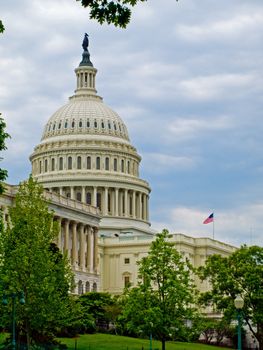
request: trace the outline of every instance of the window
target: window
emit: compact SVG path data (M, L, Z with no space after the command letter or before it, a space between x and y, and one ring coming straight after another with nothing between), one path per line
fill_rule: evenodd
M42 171L42 163L43 162L39 161L39 173L43 172Z
M58 129L61 129L61 122L60 120L58 127Z
M94 122L94 126L96 129L98 125L96 119Z
M63 170L63 157L60 157L59 160L59 170Z
M105 126L103 120L101 123L101 127L103 130Z
M97 285L94 281L93 285L93 289L92 287L93 292L97 292Z
M64 128L66 129L68 126L68 122L66 121L65 120Z
M56 124L54 122L53 129L54 131L55 129Z
M87 123L87 127L90 128L90 121L88 119Z
M132 215L132 197L130 194L129 201L129 214Z
M112 211L111 210L111 196L109 192L108 194L108 212Z
M127 164L127 171L129 175L130 172L130 161L128 161Z
M97 157L96 160L96 169L99 170L100 168L100 157Z
M108 125L109 131L111 129L111 125L109 121L108 120Z
M90 284L87 280L86 285L85 292L90 292Z
M47 172L48 170L48 162L46 158L44 165L44 171Z
M68 169L71 170L72 168L72 157L70 157L72 156L68 157Z
M124 160L122 158L121 163L121 171L124 172Z
M75 121L73 119L71 126L73 129L75 125Z
M76 197L77 201L80 201L81 203L81 192L77 192Z
M87 158L87 169L91 169L91 158L89 155Z
M91 205L91 194L92 193L88 192L86 194L86 203L90 205Z
M129 264L130 263L130 259L128 258L124 258L124 262L125 264Z
M128 276L124 276L124 287L127 288L130 286L130 277Z
M79 295L83 294L83 284L81 280L79 280L78 285L78 293Z
M55 169L55 160L53 157L51 160L51 171L54 171Z
M77 169L81 169L82 165L81 162L82 164L81 160L81 156L78 156L77 159Z
M101 211L101 193L97 193L97 206Z
M118 130L117 129L115 122L113 122L114 128L114 130Z
M118 159L114 158L114 171L115 171L119 170L117 168L117 160Z
M79 126L81 129L82 125L82 121L79 121Z
M105 159L105 170L109 170L109 159L107 156Z

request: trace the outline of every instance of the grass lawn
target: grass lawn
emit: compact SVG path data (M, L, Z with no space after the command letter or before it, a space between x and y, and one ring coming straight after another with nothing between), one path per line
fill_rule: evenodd
M69 350L130 350L149 350L149 341L144 339L139 339L127 337L111 335L103 334L94 334L90 335L83 335L76 339L60 338L60 341L65 344L67 344ZM166 342L166 349L169 350L222 350L227 348L218 347L205 345L194 343L168 342ZM153 350L161 350L161 342L153 340ZM76 349L75 346L75 340L76 342Z

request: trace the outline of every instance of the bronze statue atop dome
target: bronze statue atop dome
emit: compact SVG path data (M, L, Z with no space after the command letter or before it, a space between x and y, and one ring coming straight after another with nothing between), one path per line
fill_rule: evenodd
M88 51L89 42L88 35L89 34L85 33L82 45L84 51Z

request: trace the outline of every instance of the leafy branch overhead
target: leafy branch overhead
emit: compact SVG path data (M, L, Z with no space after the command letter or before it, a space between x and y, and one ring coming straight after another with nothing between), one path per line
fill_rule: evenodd
M115 1L101 0L76 0L81 2L82 6L86 8L86 7L90 7L90 18L97 20L101 24L105 23L105 22L109 24L113 24L117 27L125 28L130 21L131 15L131 11L130 7L134 7L138 2L144 2L148 0L119 0Z

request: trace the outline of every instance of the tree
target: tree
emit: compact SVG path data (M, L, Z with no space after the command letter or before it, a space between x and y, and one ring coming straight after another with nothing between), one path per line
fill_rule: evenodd
M3 24L1 20L0 21L0 33L4 33L3 32L5 29Z
M4 120L1 116L1 112L0 114L0 151L1 151L6 149L6 145L5 142L8 137L10 137L8 133L5 132L6 124ZM7 170L3 169L0 168L0 194L2 194L4 190L4 187L2 183L6 178L7 176ZM0 24L0 31L1 29L1 22ZM0 157L0 162L2 159L2 157Z
M3 283L1 292L6 294L23 292L25 297L25 306L17 305L17 324L18 334L26 337L28 345L33 342L40 343L52 340L56 330L65 326L65 323L71 322L74 317L73 303L68 294L72 275L68 263L53 242L58 235L58 227L53 221L53 213L49 212L48 206L43 196L43 189L30 177L28 181L21 184L15 198L14 206L9 209L11 224L3 232L0 237L0 242L2 250L0 269L0 276Z
M117 317L120 312L116 300L109 293L89 292L88 293L81 295L78 300L82 308L83 320L84 331L89 332L94 331L97 329L109 329L109 322L115 323ZM92 319L92 324L90 323L90 316ZM89 317L87 320L87 315L89 315Z
M213 305L219 311L223 312L226 319L236 319L234 300L239 293L244 300L244 306L242 310L243 319L256 339L258 340L260 346L260 350L263 350L263 248L258 246L243 246L228 257L223 257L219 255L210 256L207 260L205 266L199 268L199 274L202 280L208 280L211 285L211 290L202 294L200 301L205 305Z
M188 261L184 259L174 247L174 244L168 240L170 236L167 230L164 230L158 234L156 239L151 245L148 256L142 259L139 263L139 282L137 287L132 288L127 291L124 303L123 312L123 316L127 321L127 325L128 329L138 334L141 333L145 335L155 334L162 343L162 350L165 350L165 346L166 340L177 337L187 339L191 330L189 326L189 321L194 319L197 314L193 306L195 299L196 292L192 277L191 267Z

